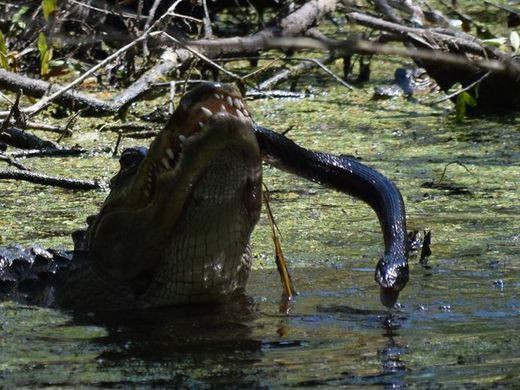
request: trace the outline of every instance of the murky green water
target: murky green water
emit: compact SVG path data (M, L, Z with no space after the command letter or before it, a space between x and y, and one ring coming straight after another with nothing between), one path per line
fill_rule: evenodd
M255 101L250 104L259 123L282 131L292 127L289 134L296 142L313 149L356 155L394 180L402 192L408 209L409 230L432 230L432 256L426 268L411 258L411 279L400 299L400 307L389 313L378 304L378 288L373 280L373 268L383 249L379 226L372 211L362 203L266 167L266 183L271 191L272 207L283 236L283 244L299 295L290 305L288 315L279 312L281 287L272 262L272 248L266 217L261 219L253 238L257 269L253 272L248 292L256 303L232 308L189 312L176 310L139 313L133 318L75 318L62 312L7 303L0 304L0 386L131 387L259 387L356 386L439 388L503 386L512 388L520 384L520 284L519 119L514 117L487 120L473 119L457 125L439 108L430 108L398 100L372 102L368 90L352 92L337 88L303 101ZM85 216L96 211L105 193L75 193L28 184L1 181L0 213L2 245L13 242L69 246L68 233L83 225ZM117 167L117 161L104 155L88 159L51 159L23 161L29 167L74 177L108 179ZM66 143L88 146L115 142L115 135L97 133L87 124Z

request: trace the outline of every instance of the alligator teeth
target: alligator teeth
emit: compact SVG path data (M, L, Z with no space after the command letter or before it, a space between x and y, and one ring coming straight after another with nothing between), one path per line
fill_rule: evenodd
M165 157L164 156L161 160L162 163L166 169L171 169L171 166L169 160Z
M241 109L242 107L242 101L241 103L240 99L236 98L234 100L233 98L233 103L236 108Z
M226 100L228 104L232 107L233 105L233 100L230 96L226 96Z
M216 93L214 94L213 95L214 98L219 100L222 99L222 95Z
M186 142L187 138L187 137L182 134L181 133L178 137L179 140L181 144L184 144Z
M245 117L245 116L240 109L237 109L236 111L237 115L240 119L244 119Z
M207 108L205 107L201 107L201 110L206 117L211 118L209 117L213 116L213 112Z
M226 112L227 111L224 105L222 104L220 107L220 111Z
M174 153L172 149L171 148L167 148L166 151L166 153L171 160L175 159L174 158Z
M204 123L202 122L198 122L199 127L202 129L204 127Z

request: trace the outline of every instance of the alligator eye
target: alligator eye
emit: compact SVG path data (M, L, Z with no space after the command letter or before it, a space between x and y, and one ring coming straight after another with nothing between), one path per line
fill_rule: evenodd
M147 149L143 147L134 147L132 148L128 148L123 151L119 161L120 165L120 169L118 173L110 180L110 188L112 189L114 186L131 177L137 172L139 165L146 155Z
M119 161L120 165L120 171L124 171L128 169L133 168L139 165L146 155L147 149L143 147L134 147L132 148L128 148L123 151Z

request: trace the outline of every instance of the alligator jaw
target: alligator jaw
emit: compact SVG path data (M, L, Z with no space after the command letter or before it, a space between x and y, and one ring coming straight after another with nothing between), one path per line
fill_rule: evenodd
M164 251L171 243L173 231L200 181L207 182L206 174L221 158L232 151L237 157L230 166L243 167L234 173L240 176L239 180L230 182L234 187L229 192L242 193L240 199L244 199L247 238L256 223L260 209L261 158L249 115L239 93L230 87L217 84L210 84L185 95L169 122L153 142L136 175L127 187L118 191L112 190L94 224L88 230L88 245L94 267L99 271L120 282L128 282L148 274L164 259Z
M171 118L164 128L151 145L147 157L143 162L126 201L127 206L136 210L148 205L155 191L154 186L157 181L157 177L175 168L183 152L184 145L203 131L210 118L220 113L229 114L250 124L250 115L240 93L228 85L214 83L204 85L185 95Z

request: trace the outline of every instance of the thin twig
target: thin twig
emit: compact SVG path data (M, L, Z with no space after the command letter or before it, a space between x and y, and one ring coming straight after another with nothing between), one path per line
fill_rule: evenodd
M447 171L447 169L450 165L454 165L455 164L460 166L464 168L466 171L467 172L476 179L477 183L481 182L480 181L478 177L473 174L465 164L458 161L453 161L449 163L448 163L445 165L441 174L441 176L437 182L437 185L440 184L443 180Z
M280 60L283 60L284 55L279 55L281 56L276 57L271 61L265 65L264 65L257 69L241 77L244 80L257 74L262 72L267 69L271 67L272 65Z
M152 22L158 7L160 4L162 0L155 0L150 9L147 17L145 22L144 29L145 31L148 30ZM149 54L148 48L146 40L144 43L143 41L143 54L146 58Z
M15 102L6 95L0 91L0 97L7 101L9 104L13 105L14 103Z
M99 127L99 132L104 132L108 131L117 132L121 131L125 132L132 131L144 131L148 130L152 126L148 123L134 122L122 122L124 123L114 122L115 123L105 123Z
M21 170L28 171L29 169L11 157L3 153L0 153L0 161L3 161L8 163L8 165L13 166Z
M212 27L211 26L211 22L207 5L207 1L206 0L202 0L202 4L204 12L204 20L203 18L204 26L204 34L205 38L211 38L213 35Z
M168 111L170 115L173 114L173 113L175 109L174 102L176 90L176 82L174 81L172 81L168 84L170 84L169 103L169 109Z
M122 12L116 12L96 7L89 4L85 4L85 1L81 2L76 0L67 0L70 2L85 8L108 15L122 16L126 18L135 19L137 18L137 15L133 14L134 13Z
M152 22L158 7L160 4L162 0L155 0L150 9L148 14L146 22L144 28L144 30L147 30L150 26Z
M187 44L182 43L182 42L169 34L163 31L162 35L166 37L178 45L184 48L193 54L197 57L210 64L222 72L231 77L235 80L241 80L241 77L219 65L215 62L203 54L192 48Z
M113 154L112 152L112 157L116 157L118 154L118 149L122 140L123 136L123 132L122 131L118 131L118 135L115 146L114 147Z
M52 132L61 134L63 132L63 128L59 126L43 123L30 121L26 121L26 129L39 130L48 132Z
M460 89L449 95L443 98L430 103L428 104L430 105L434 105L439 104L445 101L450 100L454 97L460 94L469 90L481 82L488 77L491 73L492 72L487 72L481 77L477 80L465 87Z
M77 118L83 111L84 110L79 110L71 116L64 127L62 132L56 141L59 144L63 138L67 135L71 135L73 130L69 130Z
M347 88L351 90L355 89L354 88L327 68L323 63L316 59L308 59L313 62L319 67L326 73L333 78L338 82Z
M15 112L15 110L18 110L19 100L21 95L21 91L19 91L16 96L15 100L8 114L2 123L0 127L0 133L1 133L9 127L11 120L11 118Z
M160 34L160 32L155 33L145 34L124 46L87 71L81 76L72 82L58 90L58 91L47 97L42 99L37 103L30 107L20 110L26 114L30 117L32 117L41 111L63 94L81 83L87 78L119 56L146 39L150 36Z
M202 24L203 22L203 20L187 15L175 13L176 12L170 12L169 14L174 17L178 17L179 18L193 21L197 23Z
M146 131L139 131L129 132L124 134L125 138L138 139L147 139L156 137L159 133L161 131L157 130L148 130Z

